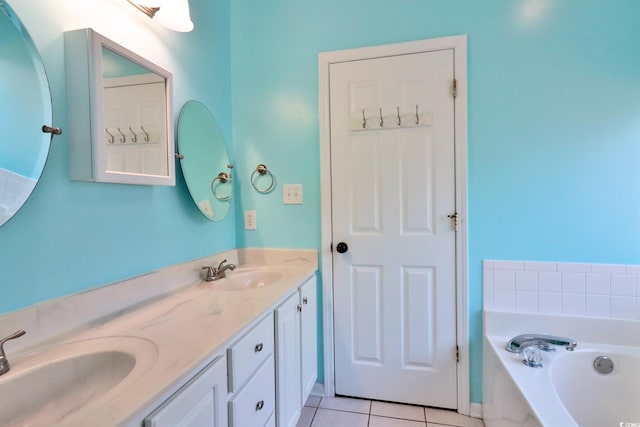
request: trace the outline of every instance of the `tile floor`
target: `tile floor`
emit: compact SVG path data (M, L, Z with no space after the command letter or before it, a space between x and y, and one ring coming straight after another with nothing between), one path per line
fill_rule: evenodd
M342 397L324 398L311 396L306 402L296 427L441 427L445 426L468 427L484 427L482 420L461 415L454 411L418 406Z

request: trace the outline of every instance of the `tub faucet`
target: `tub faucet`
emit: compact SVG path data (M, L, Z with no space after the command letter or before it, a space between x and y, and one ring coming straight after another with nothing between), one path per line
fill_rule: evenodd
M27 333L23 330L20 330L0 340L0 375L4 374L10 370L9 360L7 359L3 347L6 341L18 338Z
M551 352L555 352L555 348L551 345L564 346L569 351L573 351L577 345L577 343L574 339L542 334L522 334L524 335L519 335L511 339L506 346L506 350L513 353L521 353L526 347L535 346L544 351Z
M211 266L203 266L202 269L207 271L205 281L214 281L225 277L227 269L233 271L237 266L233 264L224 264L228 261L225 259L221 261L217 267Z

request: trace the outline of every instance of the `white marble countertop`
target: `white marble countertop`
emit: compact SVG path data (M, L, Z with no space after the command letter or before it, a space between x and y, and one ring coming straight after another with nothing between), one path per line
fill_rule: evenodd
M141 420L153 410L153 406L181 386L194 374L217 356L224 353L227 346L245 329L258 321L271 311L307 279L314 276L317 265L313 262L290 262L285 264L259 265L279 272L281 277L267 286L243 290L228 290L216 289L216 282L193 281L191 285L162 298L112 316L79 333L66 335L64 341L56 342L55 347L68 345L72 342L81 342L75 345L93 347L101 339L115 340L110 337L130 337L141 342L138 351L144 353L144 363L134 368L137 372L133 380L125 380L96 402L89 404L61 419L57 419L47 425L66 426L140 426ZM15 355L11 367L17 372L27 367L35 352L48 351L36 346L22 354ZM251 265L239 265L240 270Z

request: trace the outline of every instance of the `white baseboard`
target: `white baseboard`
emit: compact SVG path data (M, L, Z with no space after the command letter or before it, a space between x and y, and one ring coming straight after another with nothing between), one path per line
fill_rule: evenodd
M312 396L321 397L325 397L325 393L324 384L320 383L315 383L315 384L310 394Z
M482 404L478 403L471 402L470 405L470 412L469 416L482 419Z

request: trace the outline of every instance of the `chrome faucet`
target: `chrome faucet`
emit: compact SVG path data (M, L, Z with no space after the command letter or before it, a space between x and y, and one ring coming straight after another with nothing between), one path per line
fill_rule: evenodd
M207 271L205 281L214 281L225 277L227 270L234 270L237 266L233 264L224 264L228 261L225 259L221 261L217 267L211 266L203 266L202 269Z
M564 346L569 351L573 351L577 345L577 343L574 339L542 334L522 334L524 335L519 335L511 339L506 346L506 350L513 353L521 353L527 347L535 346L544 351L553 352L557 349L551 345Z
M26 333L24 330L20 330L0 340L0 375L2 375L9 371L10 369L9 361L6 357L3 347L6 341L18 338Z

